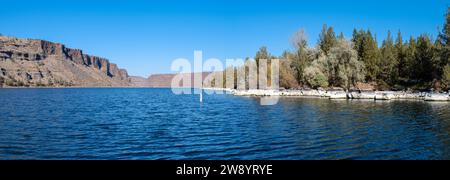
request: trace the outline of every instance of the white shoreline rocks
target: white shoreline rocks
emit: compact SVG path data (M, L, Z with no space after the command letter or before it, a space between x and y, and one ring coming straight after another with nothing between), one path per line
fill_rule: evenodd
M384 100L413 100L436 101L450 101L450 93L433 93L419 92L417 93L401 91L354 91L348 92L341 90L336 91L316 90L259 90L261 89L243 90L228 89L218 88L203 88L208 90L225 91L236 96L272 96L295 97L312 97L334 99L361 99Z

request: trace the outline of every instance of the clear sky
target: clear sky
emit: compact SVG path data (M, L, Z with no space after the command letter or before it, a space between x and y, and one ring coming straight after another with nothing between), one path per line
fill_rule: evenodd
M343 32L346 37L351 37L353 28L369 28L376 34L379 41L383 40L389 29L395 34L400 29L405 37L427 33L435 37L438 33L438 27L442 27L446 8L450 1L446 0L346 0L337 1L319 0L269 0L209 0L185 1L163 0L158 1L128 0L119 1L109 0L42 0L36 1L0 0L0 34L25 38L43 39L62 43L72 48L82 49L86 53L106 57L121 67L126 68L131 75L147 76L151 74L171 72L170 67L172 61L177 58L193 59L193 50L203 50L203 59L214 58L220 59L253 57L260 46L267 46L272 54L279 55L285 50L291 49L289 38L298 28L305 28L310 46L314 46L323 24L333 26L338 33Z

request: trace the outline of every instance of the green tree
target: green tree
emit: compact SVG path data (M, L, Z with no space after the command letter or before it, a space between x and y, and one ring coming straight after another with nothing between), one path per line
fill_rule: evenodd
M269 53L267 49L268 48L264 46L262 47L261 47L257 53L256 52L255 59L257 67L257 86L259 89L259 79L260 77L259 75L260 71L259 73L260 60L264 59L267 60L268 60L271 55Z
M405 59L406 61L404 69L405 69L406 75L406 82L411 83L412 80L416 81L415 76L415 65L417 50L417 43L415 39L411 36L407 44L406 50L405 53Z
M258 67L259 67L259 63L260 59L264 59L268 60L271 56L268 51L267 48L268 47L263 46L263 48L262 46L256 54L255 59L255 60Z
M398 33L395 45L396 58L398 63L397 66L398 77L402 79L404 79L408 77L407 68L406 50L406 46L403 41L402 35L400 31L398 31Z
M301 29L295 33L294 34L291 39L291 43L292 43L295 49L295 53L292 57L293 59L291 64L295 72L296 79L299 84L303 84L304 79L303 74L304 69L309 62L307 42L305 34L303 29Z
M357 31L359 30L354 29L353 32L352 37L353 49L357 50L358 60L363 61L362 59L363 57L363 50L364 52L363 45L365 32L362 30Z
M363 42L363 46L362 59L364 63L366 66L367 73L366 78L366 80L371 81L376 81L377 78L376 78L379 73L379 65L378 67L380 56L380 51L379 51L377 42L373 36L372 35L370 31L367 31L366 35L364 37Z
M393 39L390 31L388 31L387 39L383 41L381 49L381 55L380 64L378 65L380 69L379 78L381 80L392 85L396 82L396 78L398 77L397 69L396 68L398 64L396 57L396 54Z
M441 60L440 64L443 65L449 64L450 62L450 20L450 7L447 8L446 19L443 29L438 38L439 42L442 46L441 53L440 51Z
M432 68L433 73L432 74L433 82L432 86L437 90L439 90L443 88L444 87L445 89L445 85L442 84L443 78L444 69L447 64L444 64L447 62L442 60L442 58L444 58L442 54L444 53L445 47L444 45L440 43L439 36L434 43L433 46L433 57L432 61L433 65L433 70Z
M450 64L450 7L448 7L447 10L445 17L446 17L444 26L435 43L435 63L437 63L440 68L438 68L439 73L438 75L439 77L443 82L445 85L446 73L448 64ZM447 84L446 83L448 89L448 82Z
M443 72L442 81L445 86L445 87L448 91L450 88L450 64L448 64L443 68Z
M423 82L430 82L436 74L435 67L435 63L433 62L434 58L434 48L430 38L428 35L420 35L417 40L417 49L415 59L416 60L412 63L413 67L413 78L419 80Z
M327 27L326 23L325 25L324 23L323 28L319 36L319 40L318 44L320 48L325 55L328 55L328 53L332 47L336 44L337 40L335 33L332 27Z
M358 56L358 60L364 62L366 71L366 75L365 79L368 81L376 81L380 70L379 67L379 63L381 55L378 46L377 42L369 29L366 31L362 30L356 31L358 30L354 29L352 37L353 47L356 51Z

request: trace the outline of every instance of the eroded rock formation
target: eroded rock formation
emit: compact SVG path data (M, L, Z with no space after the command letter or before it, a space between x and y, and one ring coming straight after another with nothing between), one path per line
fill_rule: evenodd
M127 71L119 68L116 64L110 63L108 59L84 54L81 50L68 48L61 44L42 40L20 39L12 37L0 36L0 86L48 86L52 87L67 86L101 87L102 86L129 86L130 80Z

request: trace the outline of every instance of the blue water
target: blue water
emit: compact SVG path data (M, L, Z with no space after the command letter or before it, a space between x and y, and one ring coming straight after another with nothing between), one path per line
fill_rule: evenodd
M0 89L0 159L450 159L450 103L434 103L418 101L356 101L298 98L282 98L276 106L260 106L258 98L240 97L229 95L204 95L204 102L200 104L197 95L173 95L170 89L153 89L101 88L99 89Z

